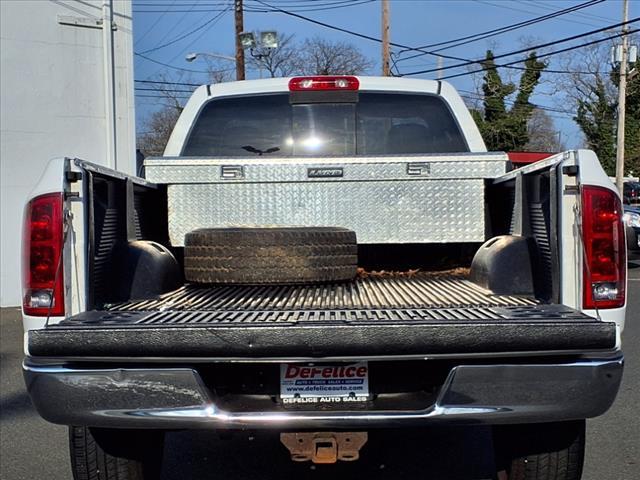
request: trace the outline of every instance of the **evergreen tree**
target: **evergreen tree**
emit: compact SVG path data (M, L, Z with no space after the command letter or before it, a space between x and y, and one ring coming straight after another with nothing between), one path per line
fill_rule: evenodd
M606 172L611 176L615 175L617 140L617 114L618 100L617 95L611 95L607 90L605 80L599 75L595 75L594 83L588 86L588 94L578 100L577 114L574 118L585 136L588 148L595 151ZM637 177L640 173L640 76L636 75L628 80L627 87L625 127L625 174L632 174ZM618 86L618 73L614 72L611 76L612 85Z
M524 149L529 140L527 125L535 107L529 100L540 80L541 72L547 66L542 62L538 61L535 53L531 53L525 63L525 69L520 79L515 100L511 108L507 109L506 98L516 92L516 86L512 83L503 83L496 67L492 51L488 50L482 66L485 72L482 89L484 94L483 111L472 111L473 116L479 128L487 147L491 151L515 151Z
M616 105L610 101L607 95L604 81L598 74L594 84L589 87L591 95L578 100L577 114L574 118L585 136L588 147L595 151L605 171L610 175L615 175L616 151Z
M636 177L640 175L640 75L636 74L632 78L628 80L627 89L625 127L625 173L632 174Z
M535 88L539 84L542 70L546 67L546 64L537 60L535 53L531 53L525 63L525 70L520 78L519 87L514 104L510 112L511 126L514 131L514 135L517 142L513 149L522 151L529 140L527 125L533 113L535 106L529 100Z

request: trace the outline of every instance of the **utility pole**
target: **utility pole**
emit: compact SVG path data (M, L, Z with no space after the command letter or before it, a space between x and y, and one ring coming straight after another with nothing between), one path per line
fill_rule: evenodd
M243 19L243 0L235 0L235 46L236 68L236 80L245 80L245 63L244 50L240 40L240 33L244 32Z
M617 137L616 172L616 185L621 195L623 191L624 163L625 131L626 95L627 68L628 52L628 27L625 23L622 28L622 56L620 65L619 82L618 114ZM628 0L623 0L623 22L628 22Z
M382 76L391 76L390 63L390 42L389 35L390 37L389 16L389 0L382 0L382 70Z
M443 75L443 57L439 56L437 58L437 78L438 80L442 79Z

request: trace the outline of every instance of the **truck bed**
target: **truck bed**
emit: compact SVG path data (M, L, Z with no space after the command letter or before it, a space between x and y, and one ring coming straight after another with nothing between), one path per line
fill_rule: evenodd
M494 307L512 307L536 305L538 301L530 297L521 296L495 295L471 282L463 274L444 274L426 272L410 274L375 274L359 278L352 282L308 285L258 286L214 286L188 285L155 299L106 305L106 311L173 311L177 312L214 311L232 311L249 313L263 310L285 312L306 311L363 311L362 315L374 310L439 309L455 310L460 307L483 309ZM474 317L462 316L461 319Z
M400 277L392 276L360 278L351 283L297 286L185 286L154 299L105 305L103 310L84 312L43 330L29 332L29 349L32 356L99 357L128 357L287 358L417 356L440 354L515 352L569 352L609 349L615 347L615 324L602 322L565 306L542 303L534 298L492 294L461 276L445 276L426 273Z

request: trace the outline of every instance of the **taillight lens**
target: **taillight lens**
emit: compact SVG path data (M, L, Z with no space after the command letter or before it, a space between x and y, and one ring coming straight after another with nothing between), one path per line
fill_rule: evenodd
M35 316L57 316L64 315L64 304L63 273L61 259L63 248L63 198L61 193L55 193L36 197L26 206L24 220L23 255L23 309L25 314Z
M590 186L583 186L582 191L582 218L585 255L583 272L584 276L583 299L583 308L590 309L614 308L625 306L626 261L625 233L622 219L623 211L619 197L611 190L602 187Z
M310 77L294 77L289 82L289 90L292 91L337 90L359 90L359 81L356 77L350 76L312 76Z

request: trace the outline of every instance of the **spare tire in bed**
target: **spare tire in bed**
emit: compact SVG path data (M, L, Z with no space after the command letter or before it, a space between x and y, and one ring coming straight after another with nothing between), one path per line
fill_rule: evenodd
M351 280L355 277L357 269L357 244L355 232L344 228L331 227L234 227L230 228L206 228L193 231L185 235L184 264L185 277L189 282L202 283L258 284L294 284Z

